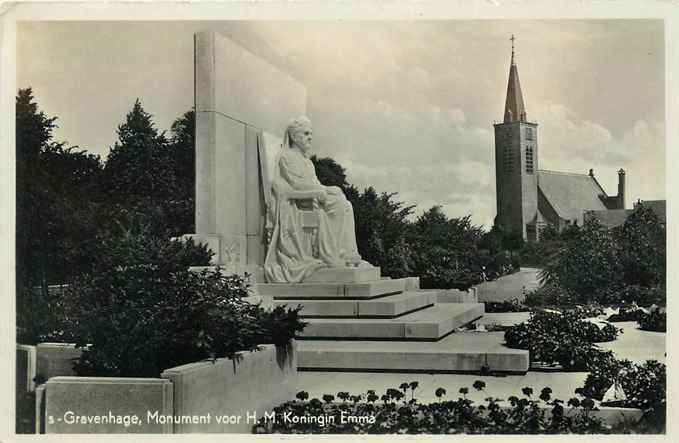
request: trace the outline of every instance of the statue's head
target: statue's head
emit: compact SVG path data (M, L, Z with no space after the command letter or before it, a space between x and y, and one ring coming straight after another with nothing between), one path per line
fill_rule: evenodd
M312 143L312 136L313 134L311 122L306 116L301 116L291 120L286 130L286 137L289 137L288 142L290 147L296 147L305 153L311 149Z

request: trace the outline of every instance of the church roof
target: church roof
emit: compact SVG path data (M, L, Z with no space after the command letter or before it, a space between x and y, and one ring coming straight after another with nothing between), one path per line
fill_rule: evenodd
M520 121L526 121L525 110L520 83L517 66L515 62L513 42L514 37L512 35L512 53L509 76L504 116L504 123Z
M590 175L559 172L543 170L538 170L538 186L559 217L568 220L581 220L585 210L607 210L599 196L606 194L598 183Z
M627 218L633 211L629 209L610 209L606 210L586 211L585 219L591 218L595 218L603 225L610 229L624 224Z

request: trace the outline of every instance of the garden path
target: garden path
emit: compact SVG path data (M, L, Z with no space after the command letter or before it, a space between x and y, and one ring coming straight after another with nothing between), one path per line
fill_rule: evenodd
M516 298L522 299L522 289L525 288L528 290L533 289L539 286L538 275L541 269L537 268L522 268L518 272L504 276L494 281L486 282L476 285L478 298L478 302L499 302Z

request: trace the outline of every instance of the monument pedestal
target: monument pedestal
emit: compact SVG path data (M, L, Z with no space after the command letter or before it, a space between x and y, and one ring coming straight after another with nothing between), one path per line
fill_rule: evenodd
M481 303L440 303L439 296L445 299L445 291L431 290L419 290L419 278L390 279L381 277L379 268L329 268L319 270L303 283L293 284L278 283L274 284L261 283L255 284L256 292L265 297L272 297L274 306L302 306L301 315L307 325L298 338L298 369L310 371L354 371L455 373L480 372L482 366L487 365L491 371L514 374L524 374L529 368L528 351L504 348L503 333L462 333L459 328L483 317L485 306Z

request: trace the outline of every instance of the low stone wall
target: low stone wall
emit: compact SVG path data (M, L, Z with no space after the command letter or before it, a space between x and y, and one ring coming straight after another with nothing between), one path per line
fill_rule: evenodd
M17 392L27 392L35 390L35 384L34 379L36 375L36 347L28 345L16 344L16 386Z
M249 433L256 421L275 406L293 399L298 387L295 351L297 345L293 342L286 348L263 344L258 351L238 353L235 359L225 358L188 364L166 370L161 374L161 378L129 378L64 376L58 372L72 373L72 359L80 355L72 345L52 343L40 344L43 372L50 379L36 390L36 432L43 433Z
M36 347L36 375L44 381L56 376L67 376L76 375L73 369L73 362L81 356L82 350L76 349L74 344L62 343L39 343Z
M477 295L476 288L472 287L467 291L463 291L455 289L441 290L438 292L437 299L437 303L478 303L478 299Z
M173 387L169 380L149 378L80 377L56 376L47 381L44 388L44 431L48 434L115 433L172 433L172 423L153 418L170 416L173 412Z
M298 386L295 353L295 345L294 340L287 349L278 348L273 345L263 345L259 351L239 353L239 357L235 359L218 359L214 362L197 362L169 369L162 373L161 377L171 380L174 387L174 415L182 416L210 417L210 423L179 423L174 425L174 433L249 433L256 422L265 413L270 413L273 407L294 398Z

